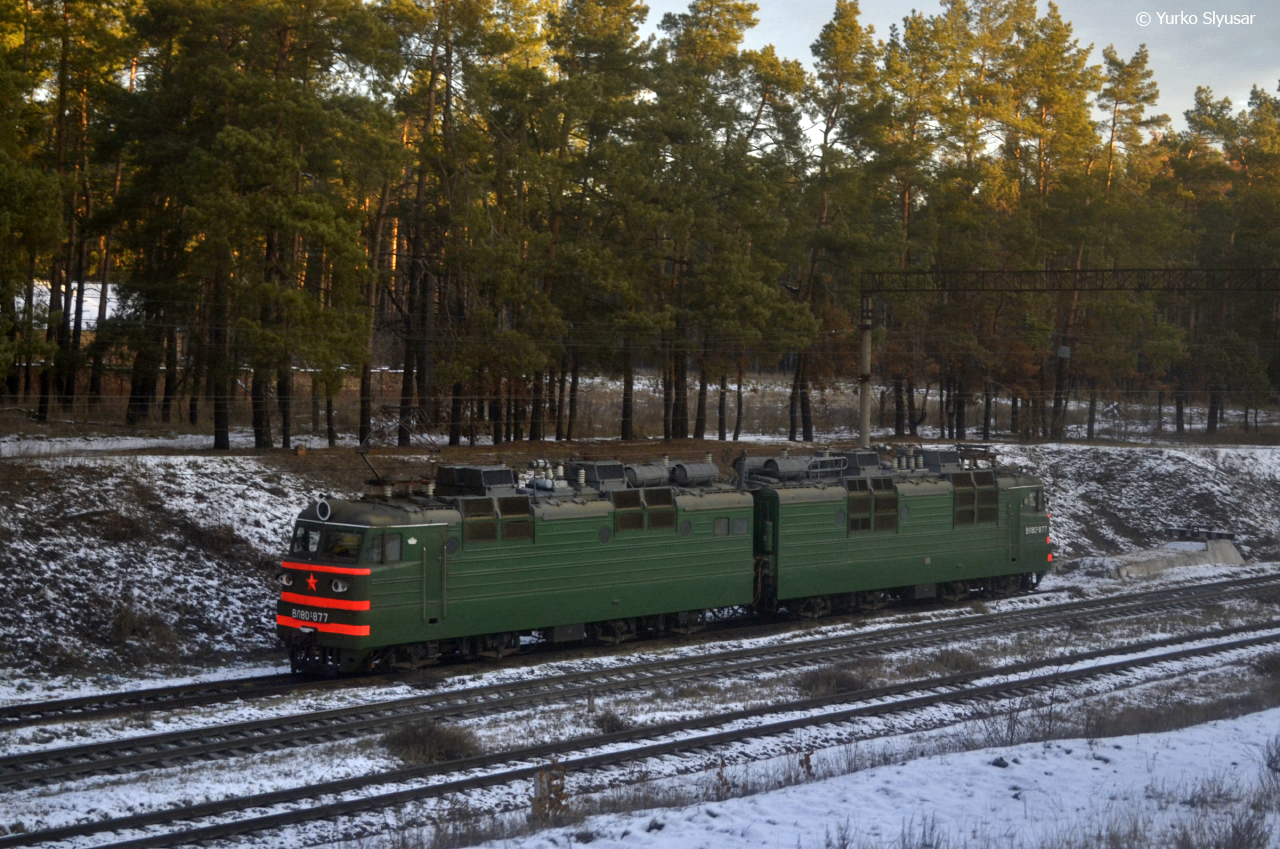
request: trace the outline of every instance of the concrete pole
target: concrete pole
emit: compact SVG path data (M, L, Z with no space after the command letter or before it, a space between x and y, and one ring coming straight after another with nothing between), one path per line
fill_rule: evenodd
M871 406L870 402L871 384L872 296L865 294L862 296L861 319L861 372L859 380L860 410L860 444L862 448L871 448L870 430Z

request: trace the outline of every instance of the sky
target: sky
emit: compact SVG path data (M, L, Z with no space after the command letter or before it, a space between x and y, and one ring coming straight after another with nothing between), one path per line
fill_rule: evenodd
M1160 89L1159 111L1171 116L1177 129L1185 128L1182 112L1191 107L1197 85L1210 86L1217 97L1227 96L1243 107L1254 84L1274 94L1280 81L1280 4L1273 0L1060 0L1058 5L1063 17L1071 22L1082 45L1094 44L1093 62L1100 65L1102 48L1112 43L1126 59L1144 42L1150 49L1150 65ZM747 48L756 48L773 43L781 55L811 63L809 48L834 11L835 0L758 0L760 24L747 36ZM936 0L861 0L862 21L874 26L878 40L887 37L890 24L898 22L914 8L933 15L940 7ZM685 11L689 0L649 0L649 27L654 29L664 13ZM1251 23L1217 25L1215 18L1206 24L1206 12L1220 16L1252 16ZM1039 0L1041 14L1047 9L1047 1Z

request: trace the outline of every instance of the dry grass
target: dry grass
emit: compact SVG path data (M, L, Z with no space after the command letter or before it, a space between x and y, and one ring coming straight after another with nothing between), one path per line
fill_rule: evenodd
M593 726L602 734L611 734L627 730L633 727L633 722L611 710L604 710L595 715L592 721Z
M463 726L449 725L432 720L402 724L383 736L382 743L389 753L400 758L406 765L424 765L473 757L482 753L482 748L478 739L471 729Z
M907 679L923 679L977 671L990 665L973 653L964 649L943 648L926 657L913 658L907 661L897 669L899 675Z
M878 666L868 663L861 664L853 663L836 666L828 666L806 671L795 676L793 683L798 691L808 697L815 698L864 690L870 688L882 672Z

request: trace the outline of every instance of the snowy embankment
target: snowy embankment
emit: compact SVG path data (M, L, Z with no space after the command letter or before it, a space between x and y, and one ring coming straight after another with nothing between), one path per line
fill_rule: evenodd
M0 460L0 561L8 580L9 615L0 620L0 655L7 666L31 670L94 671L177 661L219 665L231 657L272 651L273 646L271 573L297 511L326 490L322 462L308 479L278 470L266 457L108 455L11 458ZM1057 560L1110 554L1161 543L1165 526L1199 525L1236 532L1245 557L1262 560L1280 555L1280 450L1263 448L1106 448L1075 445L1002 446L1003 459L1043 476L1051 498L1054 539L1062 551Z
M1166 528L1194 526L1235 532L1239 549L1246 559L1276 559L1280 552L1280 449L1265 447L1099 447L1077 444L999 445L1002 461L1025 468L1043 478L1049 495L1053 536L1064 558L1108 555L1164 542Z
M251 457L114 456L5 461L1 471L5 505L0 508L0 567L8 577L7 614L0 622L0 653L11 666L48 670L118 669L121 663L220 660L273 647L275 637L269 615L273 599L271 575L294 516L318 494L307 482L269 468Z

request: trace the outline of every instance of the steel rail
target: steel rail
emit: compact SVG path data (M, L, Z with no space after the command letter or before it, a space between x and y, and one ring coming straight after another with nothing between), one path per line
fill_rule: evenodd
M362 686L380 678L306 680L290 674L277 674L183 684L129 691L106 693L37 702L22 702L0 706L0 732L39 724L102 718L136 712L165 710L216 703L238 699L259 698L305 689Z
M785 705L767 705L471 757L463 759L168 810L0 837L0 849L56 841L109 831L115 833L297 802L351 791L508 764L517 764L499 771L447 780L424 786L345 800L102 845L94 849L141 849L197 843L273 830L281 827L364 812L530 778L549 767L547 759L556 758L555 768L569 772L605 767L867 717L884 716L942 704L1027 695L1036 690L1197 657L1280 643L1280 619L1262 623L1147 641L922 680L798 700ZM564 759L558 757L614 745L703 730L779 714L798 713L856 701L860 704L826 712L792 717L695 736L667 740ZM1138 654L1106 663L1083 665L1092 660ZM1206 641L1217 641L1163 652L1157 650ZM1053 666L1049 673L1027 675ZM1004 679L975 684L989 678Z
M389 726L415 720L466 716L540 703L587 697L589 693L614 692L655 684L772 669L802 667L836 659L865 656L1075 621L1089 621L1130 614L1147 614L1280 586L1280 575L1180 587L1115 597L889 628L867 633L842 635L730 650L704 656L668 658L606 669L582 671L332 709L26 753L0 758L0 787L24 787L101 774L177 765L198 758L225 757L385 731Z

